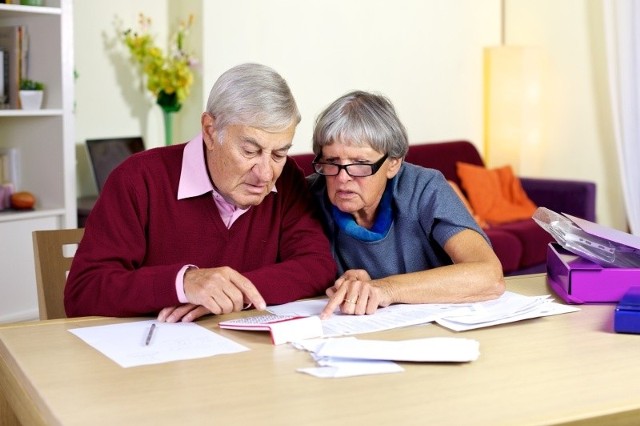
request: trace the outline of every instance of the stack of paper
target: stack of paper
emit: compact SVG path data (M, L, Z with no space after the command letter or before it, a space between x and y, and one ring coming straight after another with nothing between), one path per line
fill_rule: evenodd
M472 304L464 310L449 313L442 317L434 320L439 324L455 331L463 331L534 318L578 311L576 307L555 303L548 295L531 297L519 295L514 293L506 292L501 298L494 300Z
M416 339L399 341L359 340L353 337L322 340L309 340L298 342L294 344L297 348L309 351L312 355L319 367L298 369L298 371L318 377L344 377L368 374L379 374L403 371L402 367L391 361L428 362L468 362L476 360L479 356L479 343L472 339L445 337Z
M553 302L550 296L526 296L506 291L500 298L485 302L454 304L400 304L378 309L374 315L341 315L338 310L329 318L322 321L322 326L325 337L335 337L373 332L408 326L435 322L456 331L462 331L532 318L578 311L578 308ZM315 299L289 303L282 305L268 307L269 312L279 315L306 316L319 315L327 304L328 299Z

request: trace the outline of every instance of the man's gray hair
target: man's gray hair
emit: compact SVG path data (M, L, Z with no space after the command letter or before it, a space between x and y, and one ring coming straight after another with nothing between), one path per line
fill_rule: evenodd
M245 125L271 131L281 131L293 124L297 125L301 119L298 107L287 83L278 73L269 67L260 64L246 63L234 67L222 74L215 83L210 92L206 108L207 112L213 115L216 121L216 127L220 132L224 132L224 128L229 125Z

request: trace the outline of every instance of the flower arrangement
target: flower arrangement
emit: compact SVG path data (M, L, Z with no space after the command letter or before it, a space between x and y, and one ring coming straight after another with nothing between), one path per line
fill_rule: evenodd
M153 36L149 32L152 20L141 13L139 17L139 32L128 29L122 32L122 40L134 59L139 65L146 78L146 86L157 102L166 111L178 111L188 96L193 82L193 73L192 68L196 61L192 55L184 49L185 40L193 23L193 15L190 15L187 21L181 21L176 32L172 35L170 48L166 55L155 43Z

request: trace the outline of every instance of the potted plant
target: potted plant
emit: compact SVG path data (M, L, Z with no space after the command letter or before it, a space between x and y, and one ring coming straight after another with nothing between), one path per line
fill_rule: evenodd
M22 109L32 110L41 108L43 98L44 84L38 81L27 79L25 79L20 81L20 87L19 96Z

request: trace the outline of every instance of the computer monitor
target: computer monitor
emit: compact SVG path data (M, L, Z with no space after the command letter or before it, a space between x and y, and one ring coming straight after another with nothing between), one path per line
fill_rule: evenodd
M108 176L112 170L128 157L132 154L143 151L145 149L142 137L123 137L121 138L91 139L86 139L86 146L98 191L100 193Z

